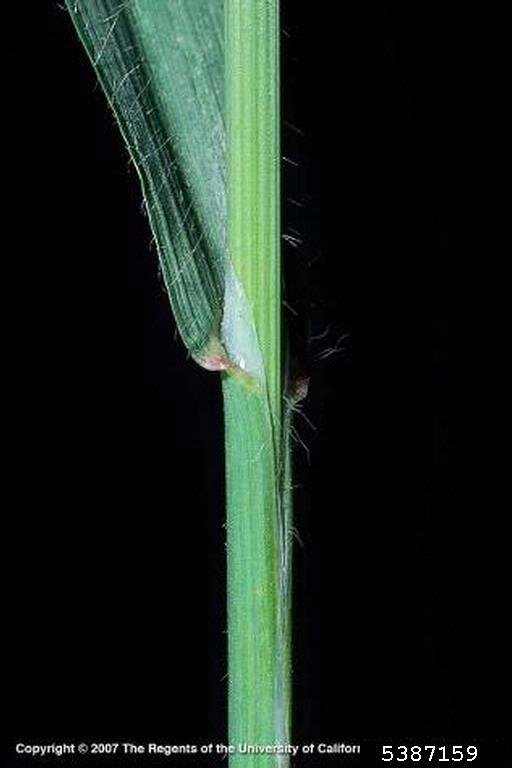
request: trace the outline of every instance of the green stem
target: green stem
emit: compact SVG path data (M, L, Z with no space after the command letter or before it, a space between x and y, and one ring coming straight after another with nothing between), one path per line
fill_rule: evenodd
M290 548L289 543L290 513L288 444L283 424L287 419L283 406L283 378L281 312L279 58L279 0L226 0L226 83L228 250L234 276L227 280L224 321L224 339L231 361L247 375L225 375L223 383L226 429L228 584L229 737L231 745L273 745L289 743L290 713L290 642L289 609ZM231 758L230 767L286 766L288 761L281 756L246 756L235 753Z
M267 378L271 409L276 420L280 422L281 404L281 265L280 240L280 144L279 85L279 0L226 0L225 28L227 151L228 243L230 259L250 303Z

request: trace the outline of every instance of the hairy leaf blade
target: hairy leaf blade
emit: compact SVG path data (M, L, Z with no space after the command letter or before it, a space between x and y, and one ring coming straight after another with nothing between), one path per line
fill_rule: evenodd
M220 328L224 295L226 210L225 193L225 131L222 105L224 86L223 31L223 0L173 0L167 3L148 0L67 0L67 6L113 110L141 180L146 206L157 247L163 275L181 337L191 353L200 358L220 352Z

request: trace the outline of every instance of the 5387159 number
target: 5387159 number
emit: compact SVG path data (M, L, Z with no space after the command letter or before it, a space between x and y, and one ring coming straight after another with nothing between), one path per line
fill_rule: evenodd
M422 761L439 763L446 762L472 762L478 757L478 751L476 746L463 746L459 745L451 746L401 746L382 746L382 754L381 758L383 762L407 762L405 761L418 762Z

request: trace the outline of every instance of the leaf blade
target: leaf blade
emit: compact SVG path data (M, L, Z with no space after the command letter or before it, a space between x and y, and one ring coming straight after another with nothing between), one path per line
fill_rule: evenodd
M226 206L225 179L225 131L222 105L224 85L223 36L223 0L175 0L171 3L155 3L150 0L66 0L71 16L117 120L141 181L147 212L157 248L163 276L180 335L189 351L198 358L221 352L220 333L224 296Z

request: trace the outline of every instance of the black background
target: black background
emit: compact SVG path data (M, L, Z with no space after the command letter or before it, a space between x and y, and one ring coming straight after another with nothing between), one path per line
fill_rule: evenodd
M497 440L500 417L492 361L496 346L495 287L503 279L475 241L475 209L472 200L478 156L475 120L481 110L480 52L473 33L479 23L456 5L431 3L305 4L283 1L283 152L299 166L284 162L284 230L303 234L300 248L285 246L291 305L301 313L294 330L306 329L303 353L312 382L307 402L296 426L306 448L297 447L295 608L295 742L323 741L480 743L487 752L483 767L506 734L510 636L504 631L507 608L504 466ZM168 744L226 740L222 409L218 379L189 362L175 331L143 212L137 177L65 11L52 1L11 9L11 137L3 152L11 163L10 330L11 653L11 741L160 740Z

